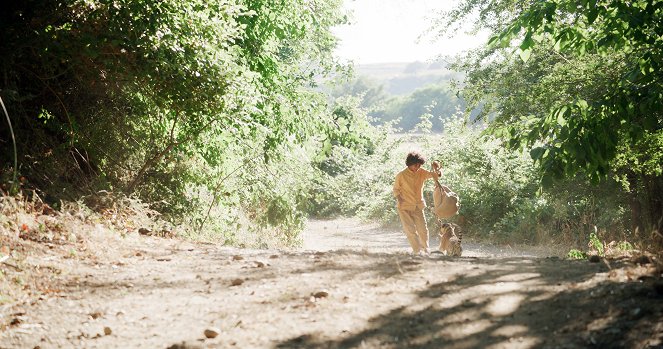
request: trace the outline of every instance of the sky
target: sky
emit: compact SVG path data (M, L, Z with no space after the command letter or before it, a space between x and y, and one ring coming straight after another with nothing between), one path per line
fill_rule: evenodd
M418 37L422 35L429 27L435 14L442 10L449 10L455 1L449 0L344 0L344 8L353 12L352 24L334 28L334 33L341 39L336 54L343 59L351 60L358 64L398 62L429 61L439 55L453 55L486 42L487 36L472 37L459 33L458 37L452 39L442 38L432 43L430 38L417 42Z

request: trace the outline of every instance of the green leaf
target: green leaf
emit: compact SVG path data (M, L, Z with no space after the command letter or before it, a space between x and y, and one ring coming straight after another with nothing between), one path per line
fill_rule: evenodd
M592 8L586 13L587 21L588 24L593 24L599 14L599 12L598 8L594 7L595 8Z
M530 150L530 155L532 159L536 161L541 159L543 156L546 150L545 148L541 147L537 147Z
M563 112L559 113L557 113L557 120L556 120L558 125L563 126L567 125L567 123L565 119L565 113ZM568 112L568 109L567 110Z
M520 46L520 49L524 51L533 47L534 43L533 39L532 38L532 33L530 32L528 32Z
M526 63L529 59L531 55L532 50L533 49L529 48L528 49L520 51L519 55L522 61Z
M553 112L554 117L557 124L564 125L566 125L566 121L565 118L570 112L570 111L569 107L565 105L564 107L559 108Z
M497 43L499 43L501 39L500 35L493 35L489 40L487 44L487 46L492 47Z
M647 59L641 58L638 63L641 71L642 75L647 75L652 72L653 72L653 68L651 66L649 59Z

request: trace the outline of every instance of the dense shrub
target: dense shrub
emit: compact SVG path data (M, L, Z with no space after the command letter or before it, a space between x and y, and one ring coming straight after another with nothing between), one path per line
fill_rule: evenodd
M39 191L47 201L74 200L102 189L122 192L145 201L191 234L215 235L233 243L241 230L251 225L280 234L286 242L294 241L303 224L302 197L310 178L296 175L301 169L305 173L318 136L332 124L323 94L312 90L318 79L340 68L332 54L336 41L330 29L344 20L339 0L232 1L178 0L56 0L12 1L0 14L0 76L0 95L8 108L18 144L20 166L0 161L0 180L10 181L9 173L19 172L25 180L24 186ZM2 160L14 153L3 126L0 142ZM304 156L290 155L303 150Z
M458 216L450 219L463 227L467 237L499 243L551 244L582 247L587 246L590 234L597 231L603 241L633 241L637 239L627 227L626 198L616 182L608 183L600 187L593 186L583 177L571 179L545 190L540 187L540 178L528 153L506 150L497 139L485 135L481 127L467 125L461 117L451 117L444 122L445 133L388 134L386 129L372 128L377 150L371 154L336 145L317 167L324 170L316 180L314 204L309 208L318 216L355 215L381 221L396 228L399 223L391 188L396 173L404 168L405 156L410 149L419 149L431 160L438 160L442 163L443 175L441 181L461 196L461 209ZM431 206L433 185L430 181L424 188L424 197ZM360 109L353 109L357 118L365 118L365 113ZM434 223L432 212L426 212L430 228Z

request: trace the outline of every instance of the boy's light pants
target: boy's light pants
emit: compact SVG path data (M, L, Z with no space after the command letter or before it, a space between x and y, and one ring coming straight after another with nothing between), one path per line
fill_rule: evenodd
M428 246L429 233L423 212L423 210L416 208L412 210L406 210L398 209L399 216L402 223L403 229L412 248L415 254L419 252L423 248L427 250Z

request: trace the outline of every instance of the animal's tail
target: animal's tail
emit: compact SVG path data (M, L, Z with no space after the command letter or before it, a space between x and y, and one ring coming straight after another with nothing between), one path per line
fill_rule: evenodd
M457 237L459 242L463 241L462 240L462 230L460 226L456 224L454 224L454 228L453 231L456 236Z

